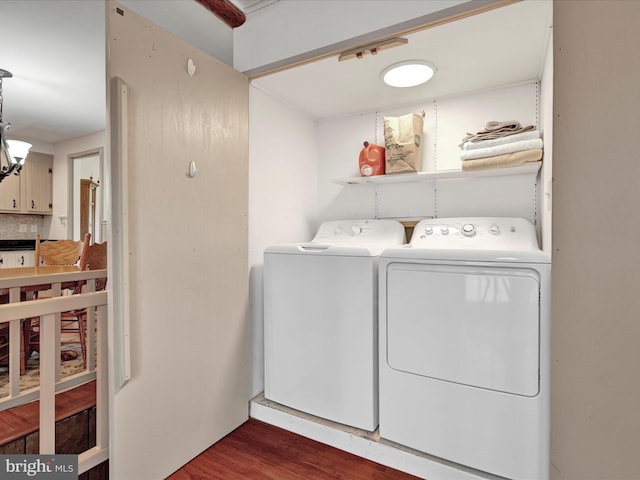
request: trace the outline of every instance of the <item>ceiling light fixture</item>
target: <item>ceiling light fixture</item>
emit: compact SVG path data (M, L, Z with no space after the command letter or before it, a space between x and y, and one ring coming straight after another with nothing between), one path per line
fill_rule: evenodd
M436 71L436 67L432 64L428 62L420 60L413 60L396 63L390 66L385 69L382 74L382 78L385 83L390 86L403 88L416 86L425 83L431 79Z
M3 121L3 103L2 82L4 78L12 78L11 72L0 69L0 182L9 175L13 174L18 175L25 161L27 155L32 145L26 142L14 140L6 140L5 131L9 129L11 124Z

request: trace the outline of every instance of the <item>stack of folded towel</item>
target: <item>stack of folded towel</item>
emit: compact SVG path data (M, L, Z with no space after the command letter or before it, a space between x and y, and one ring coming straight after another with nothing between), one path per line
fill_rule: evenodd
M461 149L462 170L466 171L517 166L529 162L541 161L543 154L543 142L540 136L540 132L532 125L522 127L520 123L516 121L501 122L491 121L486 124L485 129L475 134L468 133L462 140Z

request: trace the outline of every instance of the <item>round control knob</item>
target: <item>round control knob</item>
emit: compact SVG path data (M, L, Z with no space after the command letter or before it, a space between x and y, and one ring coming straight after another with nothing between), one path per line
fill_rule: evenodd
M356 236L361 234L363 230L362 231L362 227L358 226L352 226L351 228L351 232L352 236Z
M472 224L464 224L462 227L462 232L464 236L469 236L467 237L473 236L476 232L475 226Z
M433 227L431 226L426 226L425 228L425 232L427 235L431 235L433 232Z
M500 233L500 229L498 225L494 224L489 227L489 232L492 234L497 235Z
M449 228L446 226L441 226L441 234L444 235L448 235L449 231Z

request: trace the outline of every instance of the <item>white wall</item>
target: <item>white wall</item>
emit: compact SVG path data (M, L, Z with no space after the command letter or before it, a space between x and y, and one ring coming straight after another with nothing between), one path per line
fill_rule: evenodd
M406 22L405 28L424 24L469 8L471 3L463 0L432 0L428 1L398 0L385 2L376 0L349 0L333 1L313 0L301 1L281 0L270 6L250 14L250 21L233 31L234 53L233 67L247 74L278 63L292 58L316 56L322 49L334 51L377 39L389 33L384 29ZM351 43L340 43L355 38Z
M523 125L535 125L540 127L538 106L539 90L536 82L520 85L506 86L472 94L435 99L419 104L372 113L323 120L319 122L318 204L319 220L382 217L403 219L434 216L520 216L536 222L536 205L535 174L491 178L457 179L429 182L376 185L338 185L331 180L358 176L358 155L364 140L384 146L383 122L385 117L425 111L422 171L438 171L459 170L461 166L459 145L466 132L480 131L489 120L518 120Z
M317 145L315 121L305 113L289 108L255 87L250 87L249 156L249 257L250 279L250 320L252 331L252 397L264 389L263 334L263 251L269 245L307 241L311 239L317 227Z
M120 3L140 15L152 21L167 31L214 57L231 67L233 60L233 36L232 29L225 24L203 6L196 1L174 0L151 1L147 0L119 0Z
M87 152L103 149L106 143L106 132L102 131L94 134L58 143L54 145L53 192L53 212L51 216L45 219L45 223L43 238L46 234L49 239L62 239L71 238L70 222L59 217L71 218L72 214L69 210L70 202L70 194L69 181L71 177L71 158Z
M359 176L358 157L364 141L374 144L384 144L384 140L380 141L375 132L376 120L376 114L362 114L320 121L318 127L318 156L321 160L318 164L318 208L319 220L370 218L374 218L374 189L368 185L356 186L352 188L344 188L330 181L334 179Z

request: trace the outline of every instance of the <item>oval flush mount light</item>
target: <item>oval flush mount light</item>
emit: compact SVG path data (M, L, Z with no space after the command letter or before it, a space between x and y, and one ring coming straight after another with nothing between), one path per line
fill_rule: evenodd
M420 60L412 60L394 64L388 67L383 71L382 76L383 81L389 86L402 88L416 86L425 83L433 77L436 69L434 65L428 62Z

